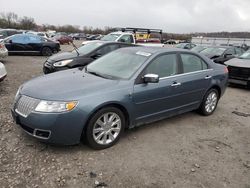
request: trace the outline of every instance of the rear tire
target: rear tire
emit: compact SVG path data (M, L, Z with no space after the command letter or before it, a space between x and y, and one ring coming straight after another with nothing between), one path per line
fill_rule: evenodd
M44 56L50 56L54 53L53 52L49 47L43 47L41 51L41 54Z
M101 109L94 114L91 118L87 126L85 137L88 144L91 148L98 150L108 148L114 145L120 138L124 130L125 126L125 119L124 115L120 109L113 107L107 107L102 109Z
M219 99L219 95L218 90L217 90L213 88L211 89L206 93L199 109L199 111L202 115L207 116L213 114L213 113L216 109Z

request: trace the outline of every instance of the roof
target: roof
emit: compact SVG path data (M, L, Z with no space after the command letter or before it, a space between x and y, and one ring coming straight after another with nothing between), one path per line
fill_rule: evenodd
M108 35L111 34L131 34L129 35L133 34L131 32L127 32L117 31L118 32L113 32L108 34Z
M177 48L171 48L155 47L149 47L137 46L139 47L127 48L121 48L121 50L125 49L130 51L132 52L136 52L141 51L153 54L155 54L167 52L186 52L195 53L195 52L188 50Z

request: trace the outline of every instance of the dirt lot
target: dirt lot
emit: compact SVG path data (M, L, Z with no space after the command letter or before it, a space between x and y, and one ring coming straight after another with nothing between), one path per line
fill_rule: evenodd
M4 60L8 73L7 79L0 83L0 187L101 187L136 187L197 188L221 188L225 187L236 188L250 188L250 116L246 116L250 111L250 90L229 87L219 103L217 111L211 117L203 117L193 112L127 131L118 144L111 148L100 151L91 150L83 144L65 147L46 145L26 135L12 120L10 110L14 96L20 84L32 78L42 74L42 64L46 58L37 56L11 56ZM64 45L61 49L70 50L70 46ZM234 111L242 113L231 113Z

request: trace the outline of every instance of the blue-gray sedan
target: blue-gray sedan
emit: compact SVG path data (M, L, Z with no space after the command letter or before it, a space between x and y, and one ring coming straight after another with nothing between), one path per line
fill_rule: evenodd
M71 145L79 143L82 138L85 138L90 146L95 149L103 149L111 146L118 141L125 128L131 128L140 125L197 109L204 115L211 115L215 110L218 102L220 98L224 93L227 84L228 76L228 72L225 66L214 63L207 58L194 52L178 49L150 48L138 47L120 49L102 57L84 68L74 69L39 77L27 82L20 87L16 95L12 111L12 114L15 120L22 128L26 132L30 135L46 142L51 143Z

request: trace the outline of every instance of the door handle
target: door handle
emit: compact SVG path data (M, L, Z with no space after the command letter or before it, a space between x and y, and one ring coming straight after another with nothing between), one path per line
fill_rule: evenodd
M173 87L180 86L182 84L178 82L172 82L174 83L170 86Z
M208 76L208 74L205 78L205 79L209 79L213 77L212 76Z

